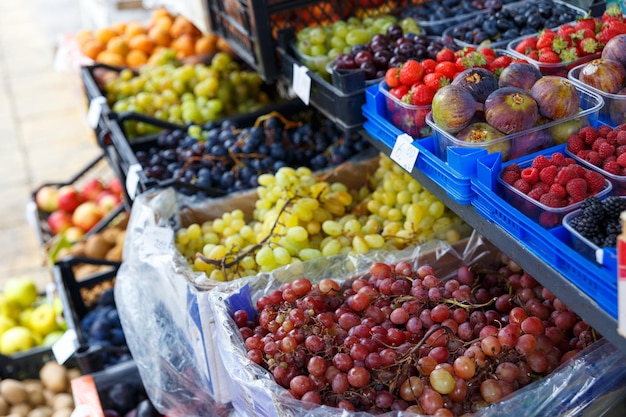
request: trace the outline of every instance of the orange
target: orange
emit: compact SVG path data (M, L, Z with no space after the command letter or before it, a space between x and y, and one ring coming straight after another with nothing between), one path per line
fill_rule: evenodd
M131 50L139 50L147 54L151 54L155 46L154 42L145 34L138 34L130 39L128 42L128 45Z
M109 41L111 39L116 36L118 36L117 32L110 28L101 28L96 30L94 35L96 39L104 45L106 45Z
M219 37L217 41L217 49L221 51L225 52L231 55L235 55L227 41L223 38Z
M116 36L109 40L106 46L106 49L111 52L115 53L123 57L127 54L129 49L128 46L128 42L121 36Z
M98 62L114 66L118 66L119 67L127 65L123 56L113 52L106 50L98 54L95 61Z
M160 27L161 28L169 32L173 24L173 18L169 16L165 16L161 17L158 17L154 22L154 26Z
M85 56L95 60L99 53L105 50L105 45L96 39L89 39L82 45L81 50Z
M188 57L194 55L195 51L195 44L193 39L190 34L184 34L179 37L173 40L170 47L176 51L178 58Z
M159 7L152 12L152 18L155 19L159 18L160 17L171 17L171 15L169 11L167 9L163 7Z
M172 38L178 38L185 34L193 35L197 29L189 20L184 17L179 15L174 20L169 32Z
M114 22L110 27L110 29L117 33L119 35L125 34L126 24L125 22Z
M196 40L195 45L195 54L198 55L210 54L216 52L217 46L218 36L211 34L206 34Z
M148 33L148 38L153 41L156 45L161 46L165 46L165 47L169 46L171 42L171 38L168 31L161 28L154 26Z
M83 30L78 31L75 36L76 39L78 43L81 47L85 44L86 41L94 39L94 35L92 31L87 29L83 29Z
M139 22L137 21L131 21L126 24L126 27L124 33L129 39L135 36L142 34L146 34L147 32L146 28Z
M126 56L126 64L130 67L136 68L140 67L144 65L148 62L148 55L144 52L140 50L134 49L130 50Z

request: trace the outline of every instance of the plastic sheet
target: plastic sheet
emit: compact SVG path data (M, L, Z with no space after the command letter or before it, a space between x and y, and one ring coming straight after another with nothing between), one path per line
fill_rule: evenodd
M364 412L349 412L330 407L312 405L295 399L274 381L270 373L246 358L246 351L239 330L231 318L231 313L238 309L244 308L255 315L254 303L261 296L272 290L279 288L281 284L304 276L315 282L328 277L341 281L358 275L375 261L393 262L402 259L413 259L418 264L428 263L435 266L437 276L444 279L463 264L470 264L479 259L496 256L499 252L475 233L467 242L451 246L444 243L426 244L409 251L368 254L368 256L338 256L285 267L277 271L224 284L201 296L207 298L214 315L210 327L217 341L217 350L229 372L232 403L238 415L259 416L288 416L321 417L344 416L363 417L371 415ZM577 417L582 415L584 409L605 395L626 386L626 363L624 354L602 339L588 347L548 376L517 391L504 400L476 413L475 417L530 416L558 416ZM389 412L386 417L397 417L409 415L401 412Z

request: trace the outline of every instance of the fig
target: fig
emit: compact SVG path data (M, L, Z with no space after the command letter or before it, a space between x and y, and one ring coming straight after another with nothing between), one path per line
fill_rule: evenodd
M456 76L451 84L463 86L470 91L476 102L483 104L489 94L498 88L498 82L496 79L495 75L485 68L475 67L477 68L469 68L463 71Z
M477 104L469 90L461 86L449 84L439 89L435 94L432 101L432 117L437 126L448 133L456 133L468 125L471 121L476 111Z
M578 77L580 81L601 91L608 93L613 94L621 89L626 77L626 70L619 62L609 59L599 58L591 61L583 66L579 73Z
M540 129L525 135L520 136L512 140L510 158L513 159L533 153L547 148L553 145L553 139L546 129Z
M535 82L530 91L530 94L536 101L541 115L553 120L569 117L577 113L580 108L580 97L576 88L570 81L562 77L556 76L544 76Z
M542 77L540 70L535 66L529 63L521 62L515 62L506 67L502 70L498 79L498 84L500 88L505 87L516 87L524 90L529 91L536 81Z
M492 126L485 122L474 122L467 126L459 132L458 131L457 138L461 141L472 143L484 143L496 140L505 137L503 133L496 129ZM510 148L510 143L505 140L486 147L488 152L501 152L503 161L508 160Z
M514 87L503 87L491 93L486 99L484 107L486 121L501 132L508 134L519 132L533 127L539 119L538 104L527 91Z
M616 94L622 97L621 99L615 98L608 100L608 109L609 117L611 121L614 125L620 125L626 123L626 87L618 91Z
M613 60L619 62L626 69L626 34L621 34L612 38L607 42L602 51L601 58Z
M578 117L554 125L549 127L548 131L554 142L558 144L566 143L569 137L574 134L578 134L579 130L584 126L584 117Z

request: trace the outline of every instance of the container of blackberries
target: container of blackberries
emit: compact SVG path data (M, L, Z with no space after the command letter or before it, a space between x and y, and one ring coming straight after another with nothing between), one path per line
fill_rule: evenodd
M617 237L622 233L620 214L626 210L626 196L610 196L605 199L601 199L597 197L590 197L583 201L579 209L567 214L563 219L563 226L571 235L571 246L581 255L590 260L599 264L605 264L605 248L616 248Z
M488 45L493 48L506 48L508 43L518 38L535 34L545 28L554 28L573 21L586 15L586 11L559 0L533 0L529 1L519 1L505 6L500 9L492 8L483 13L478 14L454 26L450 26L443 32L443 36L451 37L462 46L471 46Z

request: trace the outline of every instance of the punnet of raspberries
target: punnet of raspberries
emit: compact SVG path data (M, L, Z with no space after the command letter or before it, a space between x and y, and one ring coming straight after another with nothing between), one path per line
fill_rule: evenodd
M596 128L589 126L581 128L577 134L570 135L567 141L567 149L569 153L615 176L626 176L626 124L622 124L615 128L605 125Z
M598 172L586 168L577 164L573 158L567 157L563 153L556 152L550 156L540 155L534 158L529 166L521 167L515 163L506 166L501 173L502 180L527 196L548 207L555 208L563 208L581 202L587 198L595 195L605 188L606 181L603 175Z

